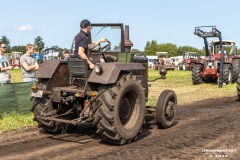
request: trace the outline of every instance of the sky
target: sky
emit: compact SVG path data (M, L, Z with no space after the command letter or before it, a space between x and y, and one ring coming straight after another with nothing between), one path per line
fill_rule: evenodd
M147 41L156 40L158 44L165 43L172 43L177 45L177 47L187 45L202 49L204 45L203 40L195 35L193 33L196 26L216 25L217 29L221 31L223 39L236 41L237 45L240 45L240 22L239 18L240 14L240 0L230 0L226 1L220 0L203 0L199 1L193 0L120 0L116 1L112 0L103 0L99 1L95 0L43 0L39 1L33 0L0 0L0 37L5 36L10 40L10 46L21 45L25 45L29 43L34 43L34 39L38 36L42 37L45 43L45 47L49 47L57 45L62 48L66 48L70 49L74 36L78 33L80 29L79 25L82 19L87 19L94 23L122 23L129 26L130 32L130 39L134 44L133 48L143 51Z

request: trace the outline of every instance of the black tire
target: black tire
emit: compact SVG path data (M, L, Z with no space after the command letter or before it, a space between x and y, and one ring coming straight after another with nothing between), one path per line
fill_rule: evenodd
M238 75L237 84L237 95L239 101L240 99L240 74Z
M232 83L236 82L238 78L238 76L240 72L240 59L233 59L232 62L233 69L232 70Z
M232 69L230 64L224 64L223 69L223 83L228 84L231 82L232 82Z
M143 124L145 115L145 91L142 80L135 75L127 74L129 75L124 75L120 76L116 84L110 86L106 85L101 87L107 90L101 94L97 100L97 108L96 113L94 110L94 119L93 123L97 128L97 133L101 135L102 140L110 143L123 145L124 144L129 143L134 140L136 140L138 134L139 134Z
M202 69L202 65L197 65L197 64L193 66L192 71L192 82L194 85L202 83L202 75L201 77Z
M62 132L62 133L67 131L70 127L63 124L57 123L56 122L43 120L37 119L37 115L38 116L42 114L45 114L53 110L53 105L50 101L48 104L49 97L48 99L47 96L44 95L42 98L35 98L33 99L33 103L32 112L34 113L34 117L33 120L37 121L39 128L41 128L43 132L50 133L57 133ZM45 105L45 104L47 104L46 108Z
M159 127L164 129L167 128L171 127L173 124L176 116L177 98L177 97L174 91L170 90L164 90L159 97L158 100L156 108L156 122Z

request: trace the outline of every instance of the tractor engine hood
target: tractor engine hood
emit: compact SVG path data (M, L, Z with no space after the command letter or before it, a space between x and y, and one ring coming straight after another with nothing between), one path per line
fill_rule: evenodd
M97 74L95 71L95 69L93 69L88 80L88 82L104 84L112 84L116 82L119 75L121 71L136 73L142 72L143 71L147 69L140 63L123 63L115 62L113 63L98 63L102 66L103 70L103 73L101 74Z

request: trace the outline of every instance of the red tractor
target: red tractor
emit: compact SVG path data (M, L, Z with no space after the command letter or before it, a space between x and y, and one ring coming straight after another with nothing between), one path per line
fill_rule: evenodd
M224 48L224 61L230 63L231 63L231 74L232 78L231 82L233 83L237 81L238 77L238 75L240 72L240 58L238 54L237 55L237 50L236 43L234 41L226 40L222 40L222 44ZM213 52L216 59L220 60L220 41L213 41L211 44L212 52Z
M178 66L178 70L192 70L192 68L196 63L200 63L201 62L200 57L196 52L186 52L184 56L183 55L183 59L182 63L179 63Z
M20 57L24 54L21 52L12 52L10 59L10 64L15 67L21 67L20 61Z
M194 34L204 39L205 49L206 55L203 63L198 63L192 67L192 81L194 85L199 84L203 82L207 82L205 83L211 82L216 83L219 76L219 87L221 88L223 83L228 84L232 81L232 65L230 61L229 63L228 56L226 55L224 56L223 46L221 32L215 27L217 26L203 26L199 27L195 27L195 31ZM216 37L219 39L219 43L214 44L212 42L211 49L212 52L210 52L208 46L207 38L212 38ZM216 49L219 45L219 48L220 54L216 54L214 50L215 47ZM210 28L210 31L203 31L202 28Z

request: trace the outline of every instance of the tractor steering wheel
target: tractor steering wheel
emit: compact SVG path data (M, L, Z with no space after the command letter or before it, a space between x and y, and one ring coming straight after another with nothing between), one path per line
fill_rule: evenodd
M109 40L105 41L108 43L102 47L101 46L99 43L100 52L102 53L107 51L111 46L111 42Z
M105 55L103 53L107 51L111 46L111 42L109 40L105 41L108 43L102 47L101 47L99 43L99 45L100 49L99 47L100 52L102 55L105 62L107 62Z

